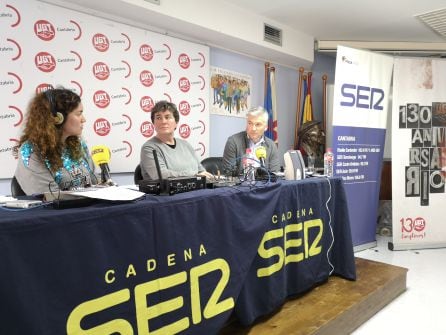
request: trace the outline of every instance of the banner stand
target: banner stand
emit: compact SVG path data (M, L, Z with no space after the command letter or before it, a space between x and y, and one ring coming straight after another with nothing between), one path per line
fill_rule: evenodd
M350 218L353 244L356 251L376 246L376 232L379 191L389 104L389 95L393 64L393 57L381 54L339 46L337 50L336 71L334 90L332 148L335 158L334 175L342 178L346 192Z

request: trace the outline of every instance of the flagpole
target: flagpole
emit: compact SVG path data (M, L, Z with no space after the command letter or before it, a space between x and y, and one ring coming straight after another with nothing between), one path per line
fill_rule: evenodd
M298 132L300 125L300 116L301 104L302 84L302 79L304 71L304 67L300 67L299 70L298 84L297 101L297 107L295 123L294 145L294 149L298 149Z
M264 67L265 67L264 76L264 97L266 96L267 92L267 87L268 73L270 65L270 63L269 62L265 62Z
M299 126L298 131L299 131L301 125L303 125L305 116L305 106L306 96L308 92L308 85L307 76L308 75L304 74L302 76L302 82L303 88L301 93L303 98L302 105L300 112Z
M272 109L272 128L273 140L277 147L278 145L278 125L277 104L277 98L275 76L275 67L271 65L270 70L271 91Z
M327 123L327 81L328 77L327 74L323 74L325 75L322 75L323 87L323 95L322 99L323 107L323 130L326 135Z

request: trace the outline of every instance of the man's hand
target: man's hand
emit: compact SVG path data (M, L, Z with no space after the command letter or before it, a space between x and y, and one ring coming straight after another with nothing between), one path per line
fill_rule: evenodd
M206 171L202 171L200 172L196 175L201 176L207 177L205 178L208 180L214 180L215 178L216 177L212 174Z

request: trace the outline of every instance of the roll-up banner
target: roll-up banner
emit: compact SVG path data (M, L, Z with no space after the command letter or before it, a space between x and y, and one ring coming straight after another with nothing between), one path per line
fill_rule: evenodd
M446 226L444 222L446 198L444 182L446 167L446 60L440 59L414 58L396 58L393 83L392 144L392 214L393 242L389 244L389 248L395 250L446 247Z
M342 178L344 183L347 196L351 226L353 244L356 250L374 246L376 242L376 230L379 189L389 103L389 95L393 64L393 57L367 51L338 46L336 65L333 110L333 138L332 143L335 160L334 175Z

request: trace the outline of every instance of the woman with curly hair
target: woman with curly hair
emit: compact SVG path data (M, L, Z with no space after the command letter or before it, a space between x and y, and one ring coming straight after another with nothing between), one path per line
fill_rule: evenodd
M83 114L83 107L80 96L68 89L58 88L48 90L35 96L31 101L28 110L25 126L17 148L18 160L15 176L20 186L27 195L39 194L57 189L68 190L97 184L97 180L94 174L94 166L86 144L81 137L83 126L86 120Z

